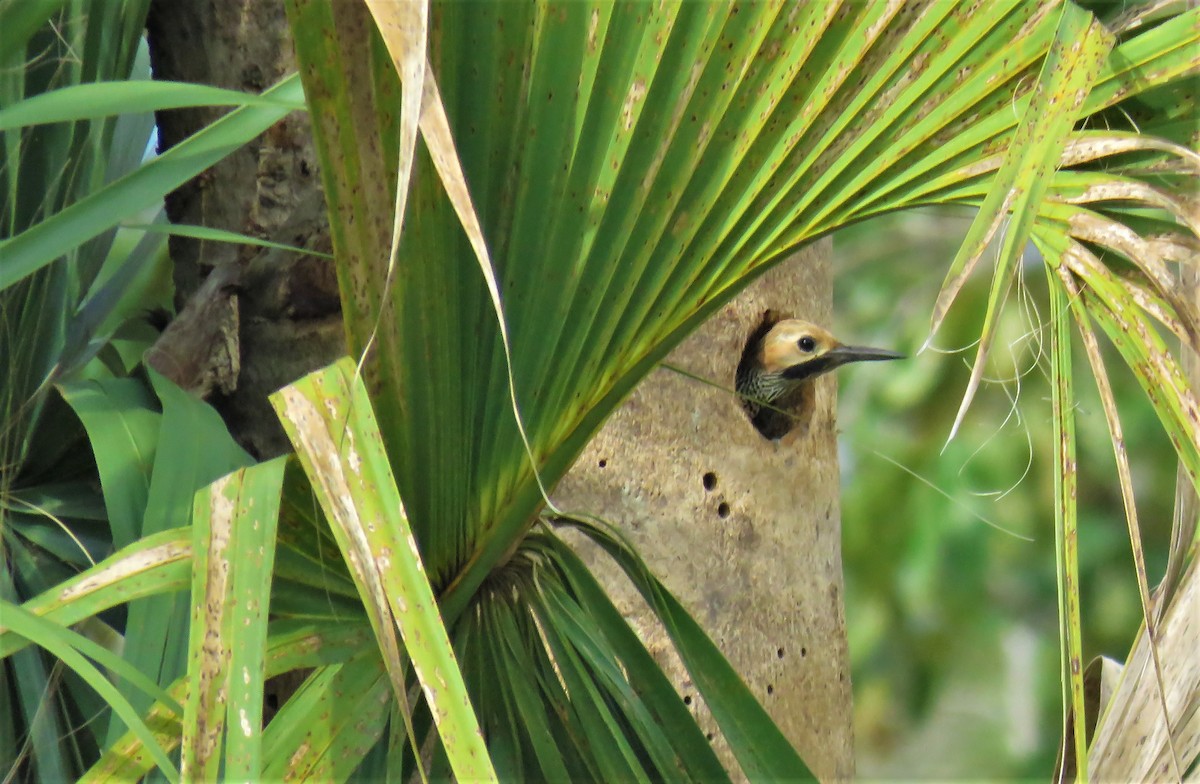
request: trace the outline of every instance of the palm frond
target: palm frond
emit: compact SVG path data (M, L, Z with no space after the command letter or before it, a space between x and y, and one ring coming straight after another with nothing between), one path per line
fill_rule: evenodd
M1076 269L1086 242L1126 256L1134 272L1116 279L1127 300L1187 337L1195 334L1192 312L1170 295L1166 264L1181 257L1197 233L1178 189L1191 160L1174 120L1161 123L1166 138L1128 144L1126 116L1139 100L1160 107L1175 83L1200 69L1194 9L1114 34L1076 5L1013 3L987 13L942 3L626 7L595 3L480 10L436 5L430 18L426 103L441 97L498 283L508 323L496 324L474 228L462 229L462 208L442 191L446 170L418 148L394 270L386 251L397 136L388 122L399 86L392 62L416 62L419 37L374 32L364 11L331 16L323 3L299 0L289 3L320 144L353 349L379 336L365 370L375 395L395 403L380 410L380 426L398 472L399 489L449 623L453 626L520 546L544 505L542 486L553 486L621 398L692 328L795 247L837 228L880 213L930 203L980 206L976 229L953 265L934 327L989 240L1004 227L1004 245L995 268L976 379L1020 254L1032 237L1054 267L1067 247ZM1171 428L1184 428L1191 397L1161 345L1128 360L1148 365L1147 386L1173 380L1160 414ZM1136 325L1105 292L1081 299L1099 323ZM1063 433L1073 406L1069 368L1059 367ZM1178 429L1181 458L1190 464L1197 452L1195 433ZM496 696L491 709L506 717L518 703ZM1123 219L1154 230L1152 239L1120 228ZM1069 621L1070 639L1069 658L1078 658L1077 621ZM506 754L537 758L513 739ZM517 425L519 411L532 449L532 463ZM345 85L369 82L375 89L350 93ZM1065 482L1060 507L1071 516Z

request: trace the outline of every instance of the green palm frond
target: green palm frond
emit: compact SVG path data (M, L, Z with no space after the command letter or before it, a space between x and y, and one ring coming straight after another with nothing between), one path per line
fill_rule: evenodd
M991 237L1003 232L976 379L1023 247L1033 238L1053 268L1065 265L1098 293L1081 301L1118 342L1125 307L1157 317L1192 342L1192 311L1174 303L1165 266L1196 245L1183 188L1194 174L1179 112L1153 112L1181 94L1175 85L1200 70L1196 9L1114 31L1077 6L1045 2L1009 3L982 10L949 3L681 5L540 4L481 8L435 5L428 25L430 72L447 115L506 312L512 359L507 358L475 250L439 180L446 174L418 147L395 269L388 269L400 86L386 47L363 10L333 16L324 2L296 0L288 3L316 125L352 347L360 351L376 335L366 374L382 405L379 420L415 534L451 627L468 612L474 639L514 632L476 605L501 566L511 562L545 503L540 487L551 487L622 398L689 330L795 247L848 224L889 211L934 203L979 206L976 226L953 265L934 319L935 329ZM1129 360L1147 366L1147 388L1172 381L1158 408L1188 466L1196 459L1197 434L1184 427L1190 396L1160 344ZM510 372L535 464L522 445L507 388ZM512 739L505 759L539 759L535 742ZM1081 250L1097 244L1127 260L1086 264ZM488 691L497 718L517 710L516 698ZM387 39L402 62L413 36ZM1164 132L1161 139L1135 126L1139 115ZM1066 382L1061 403L1066 428L1072 387ZM1100 282L1114 272L1119 298Z

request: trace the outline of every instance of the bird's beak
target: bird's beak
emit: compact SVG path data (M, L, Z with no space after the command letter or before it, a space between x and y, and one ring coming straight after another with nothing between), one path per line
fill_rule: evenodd
M851 362L892 360L905 358L905 355L889 350L868 347L837 345L816 358L788 368L783 371L783 376L795 382L819 376Z
M825 356L830 358L833 367L835 367L854 362L869 361L879 361L903 359L905 355L890 350L868 347L839 345L826 352Z

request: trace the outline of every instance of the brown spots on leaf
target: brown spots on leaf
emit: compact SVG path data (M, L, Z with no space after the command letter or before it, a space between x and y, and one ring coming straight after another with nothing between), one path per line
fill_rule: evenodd
M589 21L586 46L589 54L595 54L597 50L598 40L598 32L600 17L600 13L598 8L593 8Z
M647 85L644 77L638 77L632 83L622 106L622 128L627 132L631 131L638 113L638 106L644 98L647 92Z

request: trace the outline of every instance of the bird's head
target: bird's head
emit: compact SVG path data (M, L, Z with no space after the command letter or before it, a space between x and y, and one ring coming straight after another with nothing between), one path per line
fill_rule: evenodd
M793 383L814 378L851 362L891 360L903 358L902 354L890 350L842 344L827 331L811 323L796 319L783 319L772 326L762 339L758 358L762 372L784 378Z
M751 424L767 439L778 439L788 433L813 405L813 388L810 381L843 365L854 362L900 359L903 355L889 350L843 344L822 328L801 320L781 317L776 311L768 311L748 339L735 375L735 386Z

